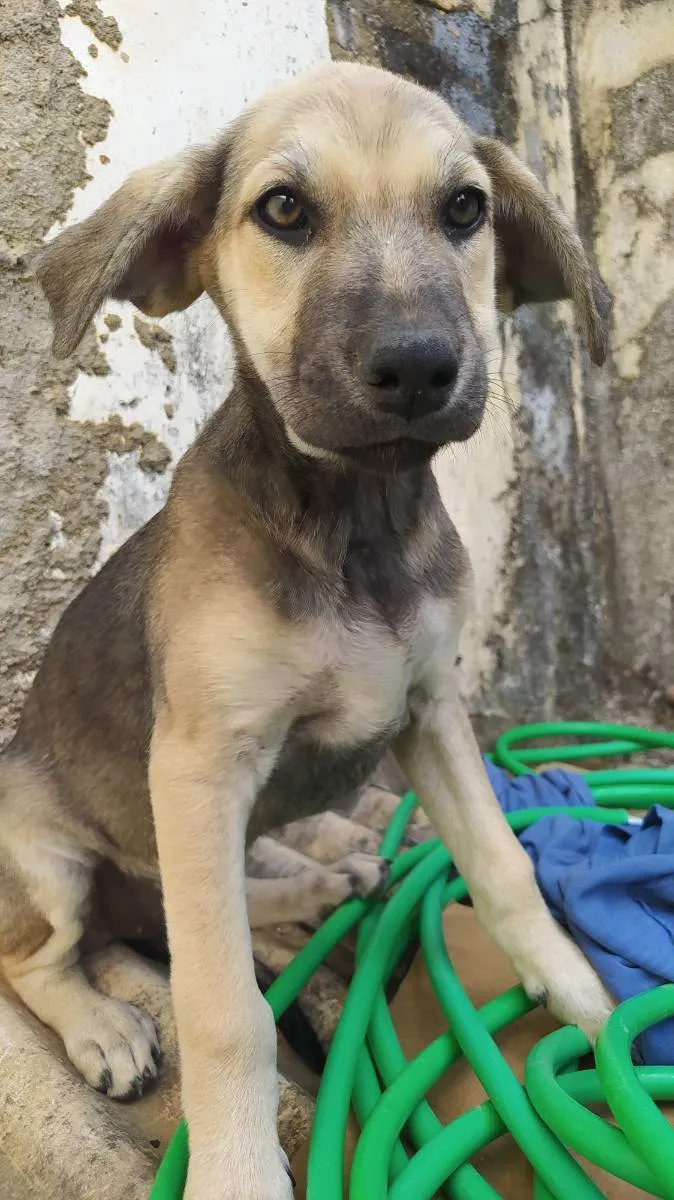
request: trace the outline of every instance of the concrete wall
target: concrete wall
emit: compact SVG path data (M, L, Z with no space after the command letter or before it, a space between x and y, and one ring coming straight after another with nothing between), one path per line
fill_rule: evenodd
M173 465L226 389L231 363L227 338L208 300L162 323L141 320L120 304L106 307L74 360L62 365L50 360L47 309L27 269L27 257L46 235L87 214L134 168L210 135L271 81L332 55L374 60L440 89L474 127L509 139L578 219L616 300L612 356L606 371L589 370L567 307L523 312L503 325L503 355L485 428L472 444L444 457L438 467L444 496L473 554L478 606L463 649L466 684L477 710L495 723L532 714L615 712L662 718L661 692L674 678L672 557L674 550L674 411L671 407L673 120L674 3L670 0L519 0L296 0L291 6L264 0L165 0L160 8L126 0L73 0L61 15L53 0L5 0L0 21L0 739L7 735L48 635L66 602L119 542L163 502Z

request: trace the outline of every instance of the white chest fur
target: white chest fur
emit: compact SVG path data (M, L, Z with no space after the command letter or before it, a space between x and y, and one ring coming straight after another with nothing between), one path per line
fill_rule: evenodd
M449 601L429 598L424 600L415 617L403 629L393 632L376 619L365 619L351 625L334 622L312 631L312 654L322 664L312 692L320 710L312 722L312 735L327 747L368 741L401 725L405 718L410 691L436 676L454 671L462 619L461 606Z

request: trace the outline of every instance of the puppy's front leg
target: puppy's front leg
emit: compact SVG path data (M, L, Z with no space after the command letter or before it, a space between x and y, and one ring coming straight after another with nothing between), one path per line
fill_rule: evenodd
M228 751L224 737L209 742L198 736L190 736L165 714L160 714L154 731L150 763L150 782L172 963L172 993L180 1047L183 1104L189 1130L190 1164L185 1200L287 1200L293 1193L277 1135L276 1033L271 1010L259 991L255 979L246 906L244 856L246 823L259 786L272 767L275 753L267 747L250 756Z
M414 704L411 722L400 736L395 751L401 766L439 837L451 852L469 890L478 920L511 960L529 996L546 1003L560 1020L576 1024L594 1041L612 1007L611 999L583 954L552 917L537 886L531 862L508 825L492 791L469 720L451 679Z

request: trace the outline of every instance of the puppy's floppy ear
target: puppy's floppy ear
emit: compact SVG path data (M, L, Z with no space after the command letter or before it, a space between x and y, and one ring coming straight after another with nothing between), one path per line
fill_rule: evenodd
M62 359L72 353L83 336L87 325L106 298L130 300L147 315L158 316L188 307L203 291L196 250L211 227L221 193L228 140L227 135L210 145L191 148L175 157L134 173L113 196L83 222L63 232L40 252L35 261L35 271L49 302L54 324L53 354Z
M599 364L604 362L608 346L611 301L608 291L589 263L581 242L572 224L535 177L513 153L499 142L490 138L476 137L475 152L489 172L494 187L494 222L499 251L498 276L499 289L510 295L512 306L532 302L572 298L584 328L592 360Z

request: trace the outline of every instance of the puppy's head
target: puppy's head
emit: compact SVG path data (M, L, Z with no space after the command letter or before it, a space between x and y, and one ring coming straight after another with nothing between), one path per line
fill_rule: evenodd
M511 304L572 297L595 361L604 361L610 303L571 225L529 171L501 144L472 134L441 99L407 81L372 68L333 64L277 88L244 114L219 140L137 173L85 222L65 232L42 252L37 271L51 305L55 324L54 353L71 354L93 314L107 297L130 300L152 317L185 308L206 289L231 327L240 354L254 370L296 448L391 470L430 457L442 443L467 439L479 426L486 400L489 362L496 346L496 297L507 293Z

